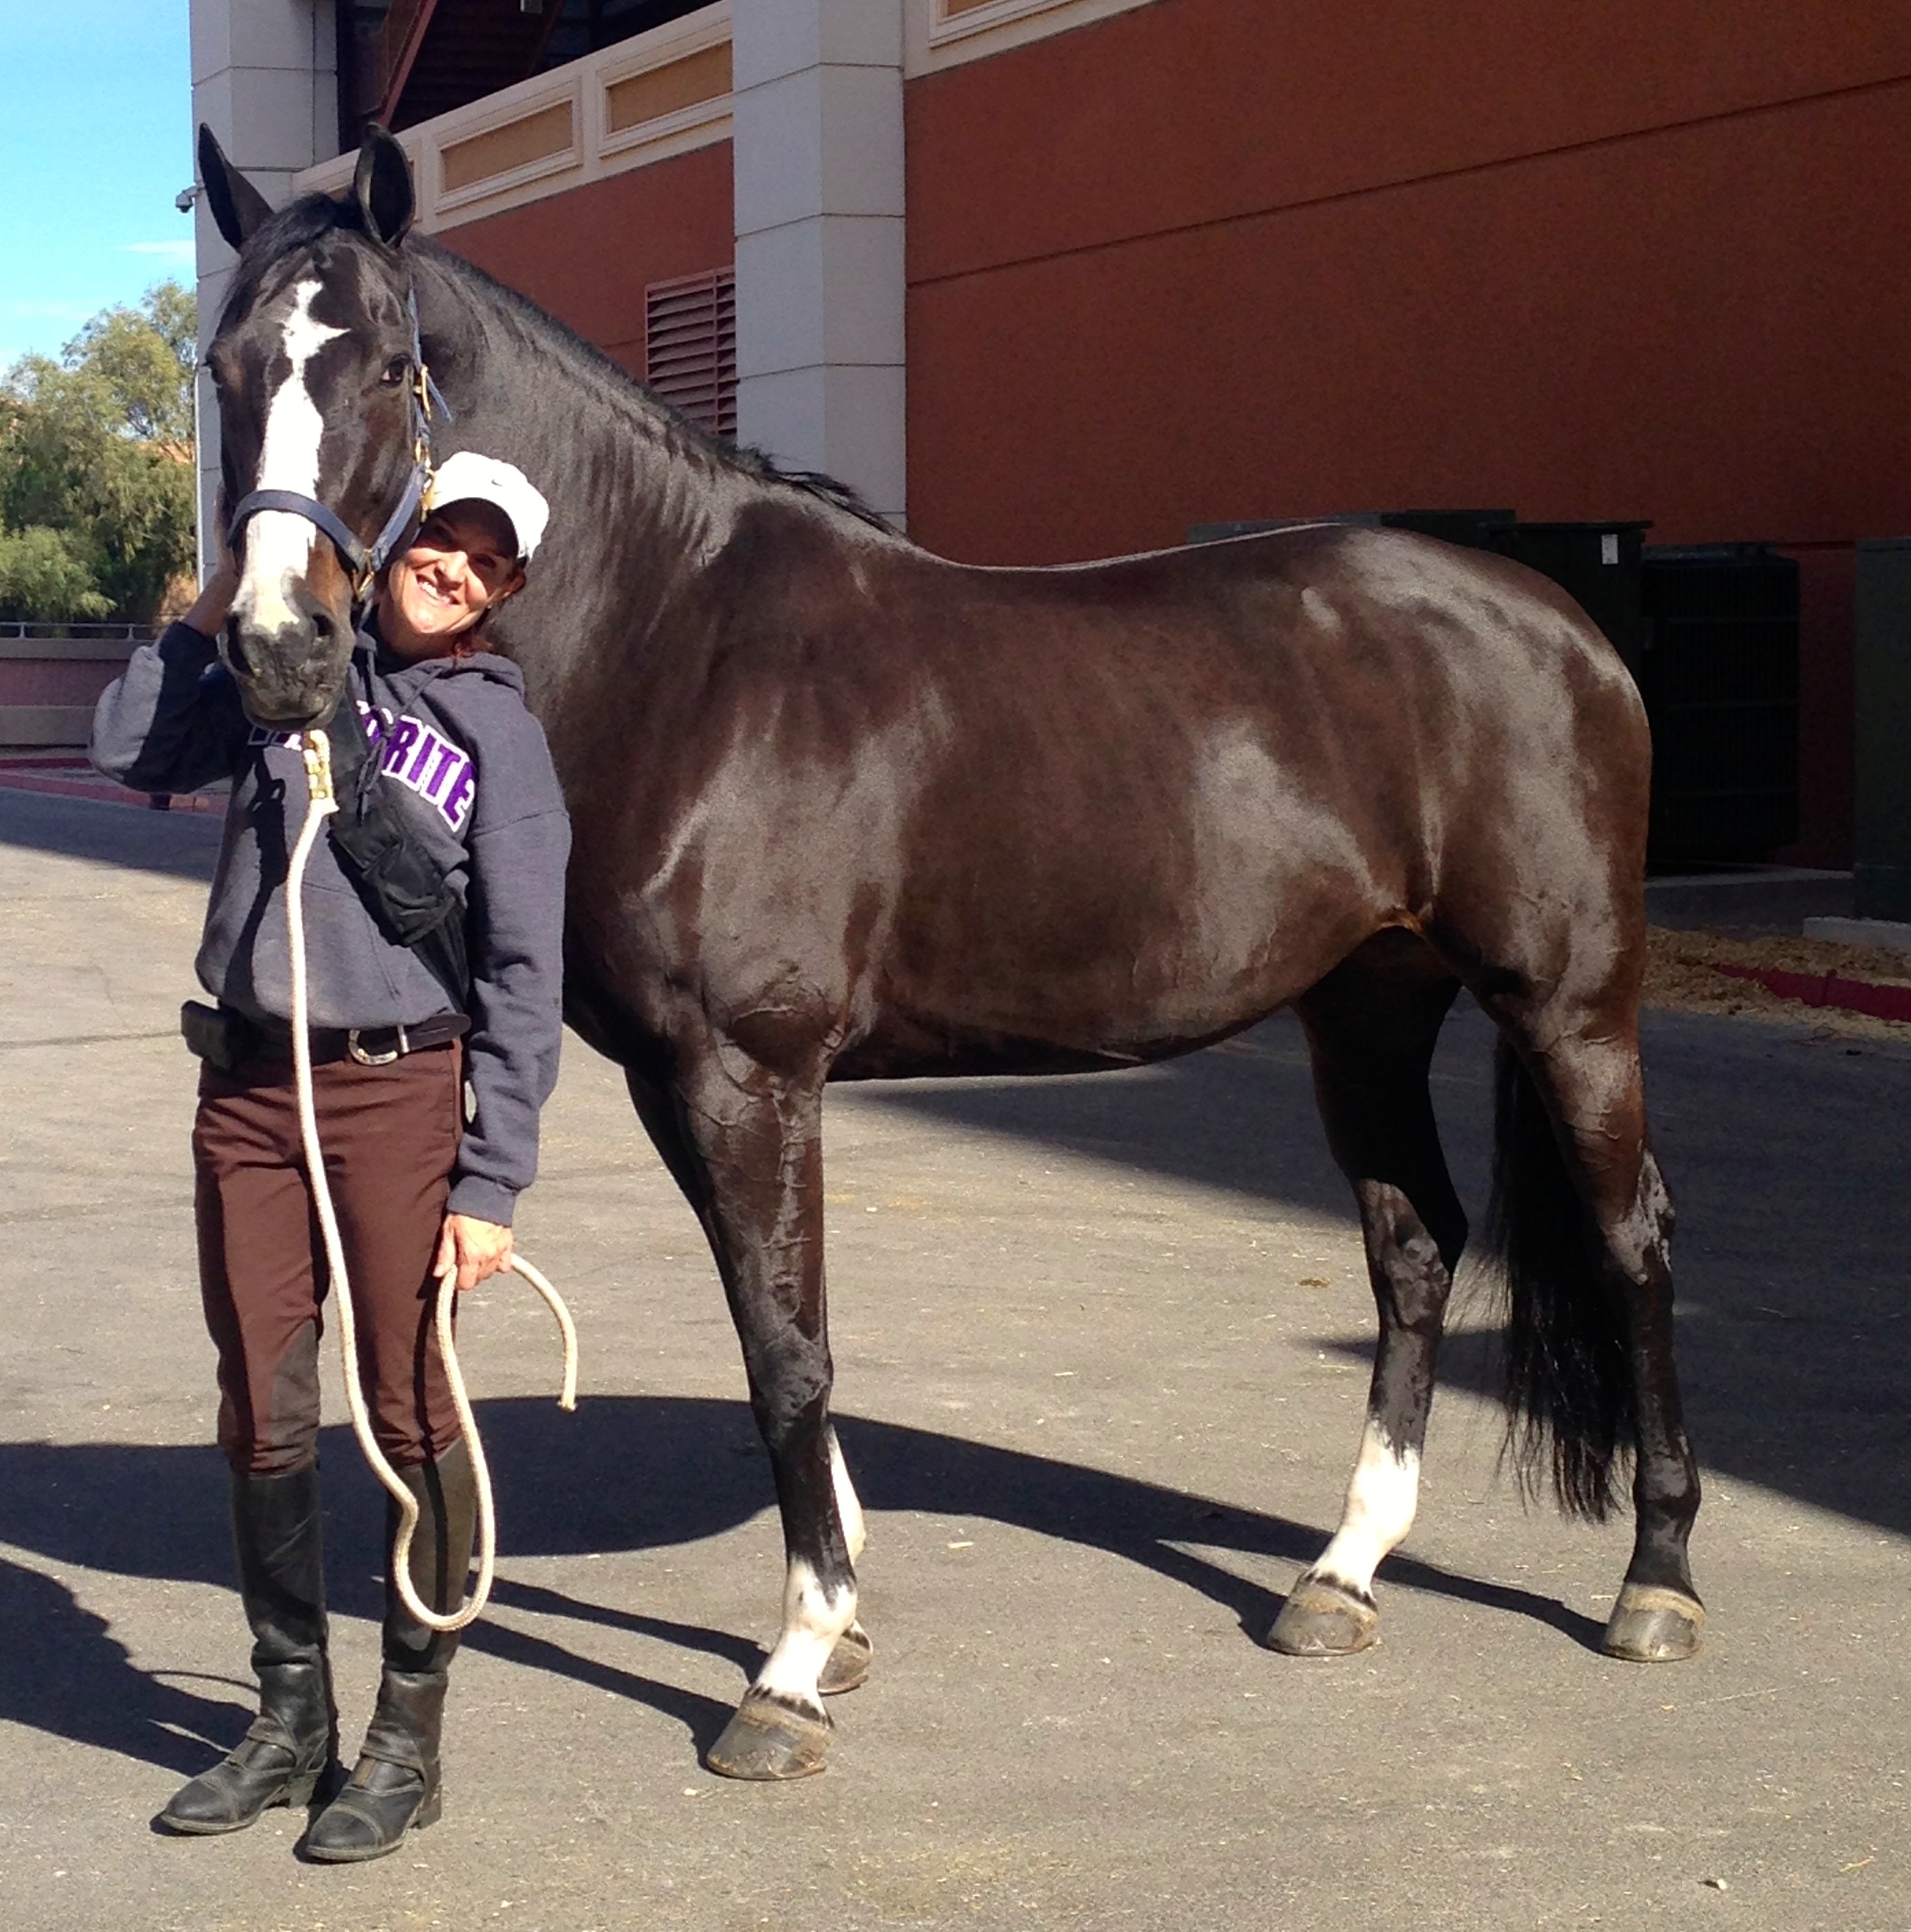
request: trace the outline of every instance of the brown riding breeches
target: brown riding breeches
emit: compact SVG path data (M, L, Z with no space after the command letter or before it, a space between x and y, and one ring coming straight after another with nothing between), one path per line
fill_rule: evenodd
M312 1461L320 1422L320 1347L328 1273L301 1147L296 1091L289 1061L265 1058L226 1073L203 1066L193 1137L196 1217L205 1318L218 1354L218 1442L234 1471L249 1475L285 1474ZM462 1054L455 1042L371 1068L345 1058L313 1069L320 1139L353 1290L360 1372L376 1439L394 1466L416 1466L445 1451L460 1433L433 1327L436 1279L431 1275L462 1125Z

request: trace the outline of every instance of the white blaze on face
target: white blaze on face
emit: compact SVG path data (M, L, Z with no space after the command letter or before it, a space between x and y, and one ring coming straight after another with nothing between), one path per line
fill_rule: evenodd
M1370 1595L1372 1577L1379 1561L1402 1541L1415 1519L1420 1456L1412 1447L1397 1450L1380 1424L1370 1418L1349 1486L1341 1525L1327 1550L1312 1568L1311 1573L1340 1582L1363 1596Z
M320 441L324 424L305 382L305 364L328 342L347 331L315 321L309 311L321 284L310 279L296 285L282 331L282 347L291 367L268 404L259 469L253 488L288 491L315 499L319 494ZM272 633L301 621L290 603L293 583L308 572L313 543L323 540L310 521L290 511L264 510L249 520L244 539L244 572L233 608L244 627Z

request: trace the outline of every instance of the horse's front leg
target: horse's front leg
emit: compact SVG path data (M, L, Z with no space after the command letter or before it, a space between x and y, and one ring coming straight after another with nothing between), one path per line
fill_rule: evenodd
M785 1532L786 1576L779 1637L730 1723L707 1757L710 1768L732 1778L770 1779L801 1777L822 1770L831 1724L820 1695L860 1683L869 1648L857 1626L854 1560L862 1542L862 1517L828 1419L833 1374L825 1316L821 1134L822 1076L794 1078L766 1069L728 1042L714 1041L679 1069L673 1110L701 1186L687 1187L709 1238L743 1349L753 1411L770 1455Z

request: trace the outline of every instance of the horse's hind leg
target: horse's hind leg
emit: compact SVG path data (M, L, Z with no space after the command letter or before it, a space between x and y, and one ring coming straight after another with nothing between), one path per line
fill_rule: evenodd
M1695 1651L1705 1616L1692 1581L1686 1546L1701 1499L1697 1467L1683 1423L1673 1351L1670 1199L1648 1142L1635 1023L1615 1024L1607 1013L1528 1011L1502 1005L1494 1241L1509 1281L1508 1405L1523 1475L1534 1485L1545 1459L1562 1509L1597 1521L1608 1513L1612 1470L1624 1447L1634 1451L1635 1546L1603 1640L1607 1653L1639 1662L1680 1660Z
M1380 1327L1365 1426L1339 1528L1322 1557L1299 1578L1265 1641L1290 1655L1319 1656L1355 1652L1374 1642L1378 1617L1370 1590L1375 1569L1411 1526L1444 1313L1467 1227L1441 1150L1426 1081L1430 1059L1459 985L1416 938L1383 934L1314 988L1297 1005L1311 1044L1317 1097L1331 1150L1355 1193Z
M823 1259L820 1080L792 1080L758 1066L726 1043L702 1041L683 1056L670 1092L632 1076L629 1085L641 1118L706 1228L742 1345L753 1411L770 1453L786 1534L786 1573L780 1636L726 1730L707 1755L709 1767L731 1777L770 1780L820 1771L832 1723L819 1699L824 1691L851 1689L865 1676L871 1645L857 1624L854 1561L863 1542L863 1516L827 1415L833 1373L826 1334Z

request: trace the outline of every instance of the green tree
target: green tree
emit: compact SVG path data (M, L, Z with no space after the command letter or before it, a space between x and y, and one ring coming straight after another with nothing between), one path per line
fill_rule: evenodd
M52 621L103 618L113 609L112 600L97 587L88 559L67 532L37 524L18 532L0 530L0 612Z
M192 390L194 356L193 297L177 282L152 288L138 308L109 309L90 321L55 359L24 357L0 377L0 612L50 619L111 609L140 620L153 616L171 579L192 567L195 510Z

